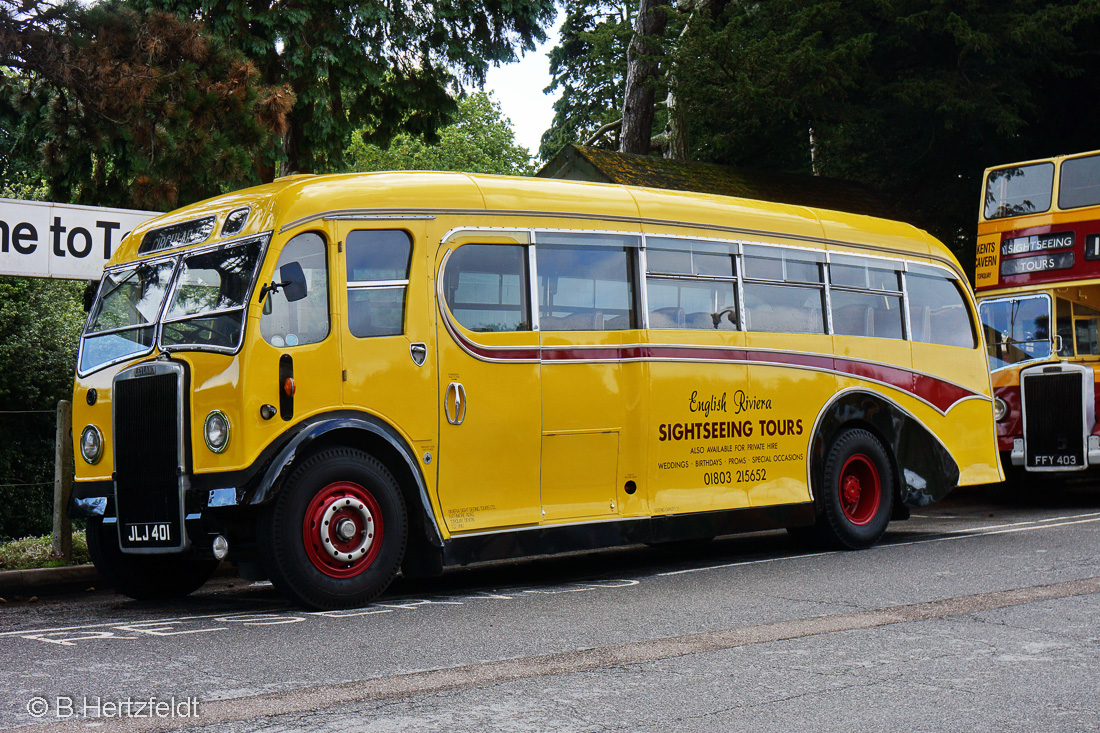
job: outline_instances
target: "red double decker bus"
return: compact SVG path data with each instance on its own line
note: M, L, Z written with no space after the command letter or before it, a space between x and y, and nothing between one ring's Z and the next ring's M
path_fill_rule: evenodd
M1097 373L1100 366L1100 150L989 168L985 173L978 229L975 283L994 387L999 450L1012 493L1029 484L1021 479L1038 474L1070 475L1100 466L1100 427L1097 423Z

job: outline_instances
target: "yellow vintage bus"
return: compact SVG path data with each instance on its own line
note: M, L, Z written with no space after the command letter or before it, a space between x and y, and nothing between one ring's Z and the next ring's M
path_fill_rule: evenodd
M654 544L776 527L847 549L877 542L890 522L960 486L1000 480L985 355L973 302L956 261L940 243L914 227L879 219L731 198L607 185L448 173L380 173L293 177L182 208L133 230L105 270L81 340L74 396L74 438L79 459L71 513L88 518L89 546L99 571L122 592L137 597L175 596L195 590L226 557L248 578L266 577L295 600L318 609L360 605L382 592L399 571L420 577L473 561L636 543Z
M986 170L979 214L975 283L994 387L999 449L1009 480L1001 490L1007 499L1017 498L1030 489L1025 477L1044 476L1043 491L1051 486L1050 478L1072 476L1100 464L1100 423L1096 421L1098 369L1100 365L1100 151L997 166Z

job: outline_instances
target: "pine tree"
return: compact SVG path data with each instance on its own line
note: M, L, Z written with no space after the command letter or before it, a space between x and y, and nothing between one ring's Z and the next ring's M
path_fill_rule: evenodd
M139 13L114 1L87 8L76 3L57 6L44 2L15 3L0 1L0 62L7 70L0 78L0 126L11 144L4 168L31 163L40 169L52 200L162 210L258 182L256 160L275 155L295 96L286 88L264 85L254 66L206 31L200 23L181 20L167 13Z
M627 50L633 33L633 22L636 4L633 0L615 2L567 0L559 44L550 51L550 70L552 81L545 91L551 93L561 90L553 106L555 113L551 126L543 135L539 156L547 160L569 143L589 143L617 150L619 143L616 121L621 121L622 113ZM605 126L609 126L599 138L592 140L593 136Z

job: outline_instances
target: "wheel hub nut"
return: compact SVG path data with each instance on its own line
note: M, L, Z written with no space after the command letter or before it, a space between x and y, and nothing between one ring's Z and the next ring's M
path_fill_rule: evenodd
M344 541L349 541L356 535L356 528L355 523L352 519L345 518L338 523L336 529L336 533L339 538Z

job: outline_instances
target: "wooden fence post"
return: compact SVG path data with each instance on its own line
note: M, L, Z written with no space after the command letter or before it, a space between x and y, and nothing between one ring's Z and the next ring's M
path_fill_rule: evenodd
M70 561L72 548L72 531L71 522L67 511L72 489L74 466L72 427L72 403L63 399L57 404L56 421L55 469L53 507L52 554L56 557L62 557L66 562Z

